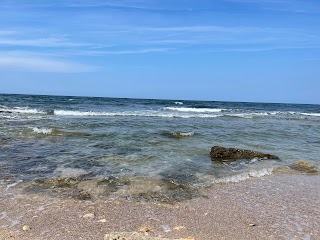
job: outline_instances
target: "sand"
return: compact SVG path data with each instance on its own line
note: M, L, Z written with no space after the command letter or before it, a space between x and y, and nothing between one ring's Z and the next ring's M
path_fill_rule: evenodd
M220 184L205 191L204 197L173 204L166 204L151 202L134 202L108 199L92 201L83 201L39 194L26 194L19 189L19 185L8 188L2 186L0 198L0 239L60 239L146 239L195 239L199 240L226 239L320 239L320 175L310 176L306 175L275 174L259 178L252 178L246 181L238 183ZM25 225L26 231L22 230Z

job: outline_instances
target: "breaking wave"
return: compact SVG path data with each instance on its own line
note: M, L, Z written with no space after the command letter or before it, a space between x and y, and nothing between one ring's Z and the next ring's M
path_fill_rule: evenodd
M133 117L154 117L175 118L213 118L218 117L223 115L219 115L197 114L188 114L170 113L148 110L150 111L144 111L122 112L96 112L86 111L82 112L80 111L58 110L54 110L54 115L67 116L81 116L90 117L95 116L99 117L100 116L111 117L115 117L119 116L128 117L132 116Z
M190 132L165 132L167 131L163 132L160 134L166 137L178 139L186 137L190 137L194 135L196 133L192 131Z
M316 118L320 117L320 113L314 112L308 113L304 112L282 111L273 111L263 112L255 111L249 112L248 110L234 109L212 108L200 108L178 107L165 107L161 109L155 110L147 110L107 112L108 111L89 111L67 110L62 110L58 109L54 110L40 110L35 108L23 107L15 107L11 108L2 106L0 108L0 114L5 115L6 114L10 114L43 115L71 116L88 117L151 117L174 118L206 118L229 117L247 118L248 119L266 117L309 118Z
M48 135L52 134L53 130L54 129L46 128L39 128L36 127L32 128L33 132L38 133L36 134L41 134Z
M61 136L88 136L89 134L82 132L74 132L64 131L52 128L42 128L34 127L33 129L32 127L32 132L37 134L44 135Z
M301 115L308 116L320 117L320 113L300 113Z
M252 170L248 172L243 173L217 179L212 182L214 183L236 183L249 179L253 177L260 177L264 176L271 175L274 169L272 168L264 168L266 169L256 170Z
M226 109L207 108L195 108L179 107L165 107L164 110L176 111L181 112L186 112L203 113L214 113L221 112Z
M3 107L5 108L0 108L0 114L1 112L8 113L12 113L29 114L47 114L45 113L47 112L36 109L32 109L27 107L17 107L11 108Z

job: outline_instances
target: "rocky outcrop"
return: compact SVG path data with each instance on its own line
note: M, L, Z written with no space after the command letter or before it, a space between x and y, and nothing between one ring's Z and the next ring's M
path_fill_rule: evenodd
M239 149L233 148L227 148L219 146L213 146L211 150L210 155L213 160L228 161L234 161L240 159L250 159L254 158L265 159L269 159L278 160L279 158L280 157L274 155L248 150Z

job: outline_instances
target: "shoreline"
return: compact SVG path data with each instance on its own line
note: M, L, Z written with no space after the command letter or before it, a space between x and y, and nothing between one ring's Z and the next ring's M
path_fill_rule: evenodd
M224 183L205 189L203 197L170 204L151 202L139 202L109 199L92 201L85 201L61 198L42 194L28 194L22 193L18 186L13 186L9 189L2 188L0 211L0 239L103 239L106 234L117 232L141 232L138 238L123 238L127 239L158 239L144 237L161 237L165 239L195 239L199 240L224 239L314 239L320 238L320 221L318 217L320 213L320 175L274 174L258 178L251 178L239 183ZM26 231L22 229L26 224L31 228Z

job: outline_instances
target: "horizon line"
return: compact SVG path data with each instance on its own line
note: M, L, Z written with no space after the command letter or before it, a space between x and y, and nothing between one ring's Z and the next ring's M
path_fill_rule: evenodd
M240 103L261 104L284 104L305 105L320 105L320 103L303 103L283 102L263 102L245 101L241 101L221 100L205 100L185 99L176 99L156 98L148 98L138 97L140 98L134 97L125 97L105 96L100 96L80 95L69 95L49 94L38 94L18 93L4 93L0 92L0 95L21 95L38 96L42 96L63 97L73 97L94 98L101 98L118 99L122 99L143 100L153 100L174 101L189 101L210 102L218 102L223 103L221 102L232 103Z

